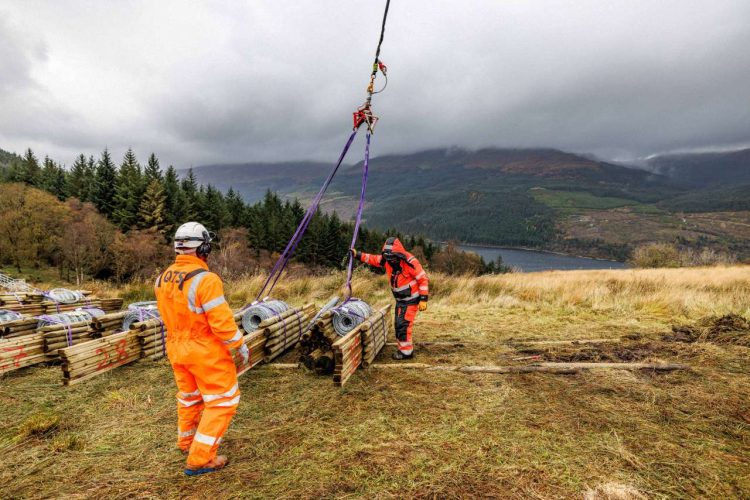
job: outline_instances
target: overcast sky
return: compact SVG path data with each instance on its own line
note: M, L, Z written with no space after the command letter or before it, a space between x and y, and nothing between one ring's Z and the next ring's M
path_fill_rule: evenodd
M70 165L77 153L97 154L107 145L119 159L129 145L143 161L150 152L178 167L223 162L311 159L333 161L348 134L352 112L363 100L385 0L146 1L0 0L0 148L18 152L28 147ZM666 151L723 148L750 144L750 0L392 0L381 57L390 68L388 89L374 99L374 109L382 117L373 144L373 155L448 146L549 147L596 154L609 159L629 159Z

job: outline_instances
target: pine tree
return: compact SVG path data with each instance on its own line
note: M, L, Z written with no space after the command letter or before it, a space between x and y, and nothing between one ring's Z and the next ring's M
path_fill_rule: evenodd
M114 197L114 205L113 220L124 232L137 224L139 210L144 191L142 173L141 168L131 148L125 154L118 174Z
M20 164L19 181L34 186L39 186L41 179L41 168L37 159L30 147L26 152Z
M167 231L171 232L180 224L186 220L185 216L187 201L185 194L182 190L174 167L170 165L164 178L164 186L166 209L165 222Z
M140 206L139 214L140 226L147 229L154 228L164 235L166 227L166 196L161 182L157 179L153 179L149 184L145 192L142 200Z
M38 187L54 195L61 201L67 197L66 180L66 174L65 169L57 164L47 156L46 156L43 163L43 167L40 174Z
M67 184L67 190L70 196L78 199L83 202L89 201L89 190L92 180L87 178L88 163L84 154L80 154L74 162L68 175Z
M224 198L221 192L209 184L205 190L203 203L199 221L211 230L217 232L224 227L226 227L229 216Z
M200 208L200 204L198 184L192 169L191 167L188 172L188 176L181 181L180 185L185 197L185 202L183 214L184 221L194 221L199 218Z
M144 170L145 185L148 187L153 180L157 180L161 182L163 179L163 174L160 167L159 162L157 158L153 152L149 157L147 166Z
M230 187L225 198L225 203L228 214L227 223L229 227L241 227L245 222L245 215L246 207L244 202L240 195Z
M22 161L19 157L14 157L10 162L5 173L5 179L9 182L22 182L22 166Z
M342 257L346 255L350 241L346 241L342 238L343 234L341 221L335 212L328 217L322 251L326 261L327 266L336 267L341 265Z
M61 200L65 200L69 196L67 190L67 172L65 168L61 165L57 165L55 170L55 174L53 184L53 193Z
M56 179L56 164L47 156L45 156L42 169L39 176L38 187L46 191L54 194L53 192Z
M114 198L117 176L117 170L111 158L109 151L105 148L97 164L96 169L93 188L90 199L101 213L111 219L114 212Z

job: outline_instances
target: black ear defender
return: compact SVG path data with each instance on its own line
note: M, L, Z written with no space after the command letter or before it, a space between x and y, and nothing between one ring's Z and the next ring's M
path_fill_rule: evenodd
M213 233L206 231L202 232L203 239L202 244L196 249L196 254L201 257L207 257L211 253L212 247L211 243L214 237Z

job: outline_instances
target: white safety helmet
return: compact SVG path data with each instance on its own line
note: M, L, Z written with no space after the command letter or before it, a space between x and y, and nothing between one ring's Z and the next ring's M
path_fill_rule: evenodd
M202 224L195 222L187 222L180 226L177 230L174 237L174 246L176 253L183 254L187 250L196 249L196 254L200 256L205 256L209 254L211 250L211 242L213 239L213 234L208 231Z

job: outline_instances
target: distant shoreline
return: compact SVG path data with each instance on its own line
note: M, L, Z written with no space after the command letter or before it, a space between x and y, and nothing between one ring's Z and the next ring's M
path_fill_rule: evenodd
M484 244L479 244L463 242L459 242L458 247L475 247L500 250L518 250L556 255L570 257L606 262L613 262L623 264L627 264L627 261L619 261L611 259L597 258L572 254L528 247L513 247ZM449 242L438 242L443 246Z

